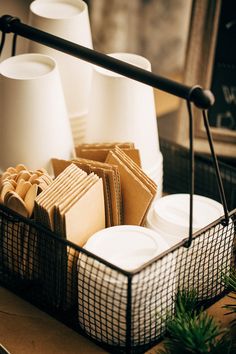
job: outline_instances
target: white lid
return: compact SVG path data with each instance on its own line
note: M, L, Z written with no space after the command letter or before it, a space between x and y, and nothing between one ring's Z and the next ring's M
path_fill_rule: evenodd
M153 204L152 209L149 213L147 219L148 219L148 223L153 225L155 229L157 229L170 235L181 236L187 236L189 228L189 201L190 199L189 194L172 194L174 195L169 195L156 200ZM223 208L221 204L209 198L202 196L194 195L193 200L193 230L194 232L206 226L223 215Z
M87 250L93 253L107 261L125 270L132 271L163 252L168 249L168 245L158 233L144 227L128 225L123 225L121 226L115 226L104 229L94 234L87 242L84 247Z

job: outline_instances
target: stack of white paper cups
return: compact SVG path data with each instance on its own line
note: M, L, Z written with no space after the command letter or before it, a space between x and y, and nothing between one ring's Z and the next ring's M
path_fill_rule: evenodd
M134 142L136 147L140 150L141 160L143 170L158 183L159 189L161 192L162 174L162 155L160 151L155 104L153 88L149 86L102 68L94 66L90 99L88 119L86 134L86 142L90 143L99 142L129 141ZM109 55L115 58L146 70L151 71L151 63L145 58L136 54L122 53L115 53Z
M91 65L87 62L40 44L31 40L28 47L28 51L46 54L51 56L57 61L61 77L69 116L74 140L75 144L83 141L85 133L86 121L88 110L89 96L91 81L92 69ZM39 29L88 48L92 48L92 42L90 24L87 5L83 0L34 0L30 6L30 13L29 24Z

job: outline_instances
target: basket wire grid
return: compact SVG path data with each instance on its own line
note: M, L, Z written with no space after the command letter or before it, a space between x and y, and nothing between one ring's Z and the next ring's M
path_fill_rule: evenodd
M235 224L236 210L230 212L230 222L224 228L221 223L222 219L217 220L207 227L194 234L192 245L188 248L184 247L186 239L133 272L127 272L107 262L51 232L33 221L20 216L2 205L0 205L0 278L1 284L91 339L112 353L143 353L159 341L165 335L167 320L175 315L175 298L179 289L195 289L200 303L206 306L225 294L224 278L235 264L234 260ZM179 165L179 158L184 165L188 160L188 155L182 148L165 141L161 141L161 147L164 157L164 185L173 192L186 192L188 176L183 167ZM211 179L205 177L196 187L199 193L209 190L212 198ZM206 171L206 177L211 173L210 161L200 158L197 163L196 174L202 169ZM235 178L235 171L230 167L225 166L229 171L223 177L229 185L228 192L234 188L230 175ZM173 160L175 165L173 172Z
M190 181L189 174L189 150L179 145L165 139L160 139L160 146L164 160L164 175L163 188L166 193L188 193ZM217 181L215 175L215 170L209 157L201 154L195 154L195 184L194 188L196 194L205 196L221 202L220 195L218 191ZM233 210L236 206L236 168L222 162L219 162L220 171L223 182L226 199L229 210Z

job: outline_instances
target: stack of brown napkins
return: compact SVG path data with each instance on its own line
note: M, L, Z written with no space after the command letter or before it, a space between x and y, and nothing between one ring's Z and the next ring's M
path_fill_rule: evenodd
M123 203L124 220L124 224L131 225L141 225L144 223L146 214L152 202L157 191L157 186L128 155L117 146L116 146L114 150L110 150L108 154L106 159L106 163L117 165L120 173L121 183L121 188Z
M70 161L56 159L52 159L52 161L55 177L59 174L68 166L73 163L83 170L88 173L94 172L97 175L102 178L103 182L106 220L106 227L123 224L140 225L144 223L146 214L153 200L157 190L157 186L141 169L140 164L139 151L135 149L133 143L104 143L102 144L82 144L76 147L76 152L79 157Z
M78 245L83 246L90 236L97 231L105 227L105 222L104 199L102 179L93 173L88 174L73 163L61 173L55 179L35 200L35 219L57 233Z
M87 173L94 173L102 179L103 183L103 188L105 205L106 227L118 225L122 224L123 220L122 203L120 181L120 176L119 172L118 167L113 165L97 161L81 158L77 158L70 161L63 160L59 159L52 159L52 163L55 177L57 176L68 166L73 163L74 164Z
M104 163L106 159L109 152L117 147L118 147L123 151L134 161L141 167L141 162L140 157L139 150L135 148L134 143L130 142L119 143L114 142L116 143L103 143L85 144L81 144L75 147L76 156L82 158L99 161Z

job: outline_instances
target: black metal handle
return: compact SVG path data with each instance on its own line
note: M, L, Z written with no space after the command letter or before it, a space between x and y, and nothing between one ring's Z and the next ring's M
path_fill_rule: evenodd
M7 33L14 33L65 53L115 72L135 80L146 84L171 94L192 101L198 108L207 109L214 104L214 94L208 90L204 90L199 86L190 87L157 75L153 73L104 54L82 46L61 38L40 30L22 23L21 23L19 19L9 15L5 15L0 18L0 31Z

